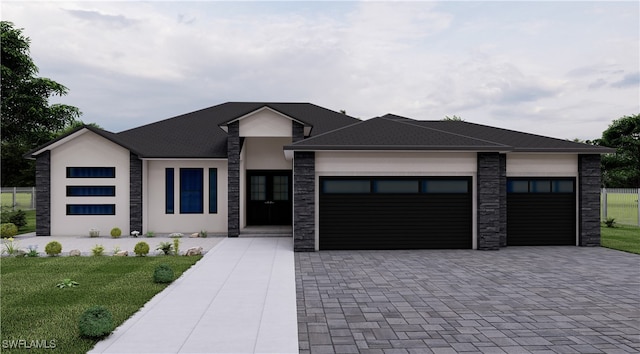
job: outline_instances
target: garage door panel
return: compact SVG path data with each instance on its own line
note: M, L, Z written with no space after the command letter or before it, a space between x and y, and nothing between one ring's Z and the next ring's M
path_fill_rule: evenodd
M471 193L433 194L426 193L414 194L320 194L320 249L399 249L422 248L471 248L471 212Z
M576 245L576 201L575 193L508 193L507 198L507 245L515 246L558 245ZM565 181L571 179L559 179Z

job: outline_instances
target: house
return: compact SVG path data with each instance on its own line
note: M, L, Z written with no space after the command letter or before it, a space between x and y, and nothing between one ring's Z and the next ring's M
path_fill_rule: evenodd
M237 237L254 225L290 225L296 251L352 249L455 248L495 250L509 245L566 245L595 246L600 244L600 155L611 149L460 121L421 121L389 114L363 121L308 103L229 102L114 134L87 125L32 151L28 156L36 160L37 235L84 235L93 227L106 231L118 226L126 233L134 230L161 233L206 231Z

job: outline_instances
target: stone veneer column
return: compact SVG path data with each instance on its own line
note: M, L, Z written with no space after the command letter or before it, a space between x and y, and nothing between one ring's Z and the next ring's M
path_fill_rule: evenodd
M143 217L143 212L142 189L143 182L142 161L137 155L130 153L130 227L130 231L138 231L142 233Z
M596 154L584 154L578 155L579 185L579 246L600 246L600 209L601 167L600 161L602 156Z
M299 252L311 252L315 251L315 152L294 152L293 170L294 186L294 197L293 202L294 208L293 223L294 251Z
M477 153L477 245L479 250L495 250L499 249L500 241L500 158L498 153Z
M500 240L500 247L507 247L507 196L506 191L507 187L506 174L506 161L507 157L506 154L499 154L500 182L500 186L499 184L500 192L500 232L499 236Z
M50 172L51 164L51 155L49 149L40 154L36 158L36 169L35 173L36 187L36 236L51 236L51 194L50 190L51 186Z
M241 151L239 132L239 122L236 121L227 125L228 129L227 155L228 153L228 237L238 237L240 232L240 149Z

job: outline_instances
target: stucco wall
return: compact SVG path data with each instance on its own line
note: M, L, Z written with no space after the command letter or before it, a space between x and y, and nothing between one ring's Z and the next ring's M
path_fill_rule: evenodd
M531 154L509 153L507 156L507 165L506 167L507 177L534 177L539 176L570 177L574 177L578 176L578 160L576 154Z
M291 144L292 140L290 137L270 138L262 138L257 137L253 138L246 138L244 144L243 150L246 155L245 168L248 170L274 170L272 169L288 170L292 170L292 160L286 160L283 150L283 146Z
M147 179L145 202L147 212L144 222L144 231L152 231L156 233L170 233L174 232L193 233L204 229L209 233L227 233L227 210L228 186L227 181L228 177L226 160L146 160L147 171L145 175ZM202 168L204 180L203 201L203 214L180 214L180 184L179 172L180 168ZM174 168L174 214L165 214L165 168ZM209 214L209 168L217 168L217 198L218 212L214 214Z
M90 228L97 228L101 231L101 235L108 235L110 230L114 227L119 227L125 235L129 233L129 220L130 216L129 199L130 193L129 189L130 151L90 131L86 132L67 142L51 149L51 234L55 236L74 235L88 235ZM67 185L104 185L116 187L116 197L66 197L66 189ZM80 215L66 216L66 204L116 204L116 215ZM66 167L115 167L116 178L66 178Z
M268 108L264 108L253 113L239 120L239 137L291 137L292 134L291 121L292 120Z

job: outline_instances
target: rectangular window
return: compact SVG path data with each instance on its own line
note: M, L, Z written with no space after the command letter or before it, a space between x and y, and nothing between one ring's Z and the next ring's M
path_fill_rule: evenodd
M217 168L210 168L209 171L209 213L217 213Z
M572 179L509 179L507 182L507 192L510 193L574 193L575 189L575 181Z
M531 180L529 184L529 189L531 193L550 193L551 191L551 181L549 180Z
M69 215L115 215L115 204L66 204L66 214Z
M323 180L323 193L332 194L365 194L371 192L371 183L369 179L347 179L343 180Z
M250 195L252 201L259 201L266 200L266 176L251 176L250 180L251 186L250 185L251 191L251 197Z
M174 189L174 168L166 168L165 171L165 214L174 214L174 200L175 196Z
M192 214L203 213L203 168L180 168L180 214Z
M276 200L285 201L289 200L289 176L273 176L273 199Z
M419 180L374 180L374 193L397 194L412 194L419 193Z
M467 180L423 180L423 193L444 193L448 194L455 193L468 193L469 184Z
M78 196L82 197L83 196L115 196L115 186L67 186L66 195L70 197Z
M67 178L115 178L115 167L66 167L66 174Z

